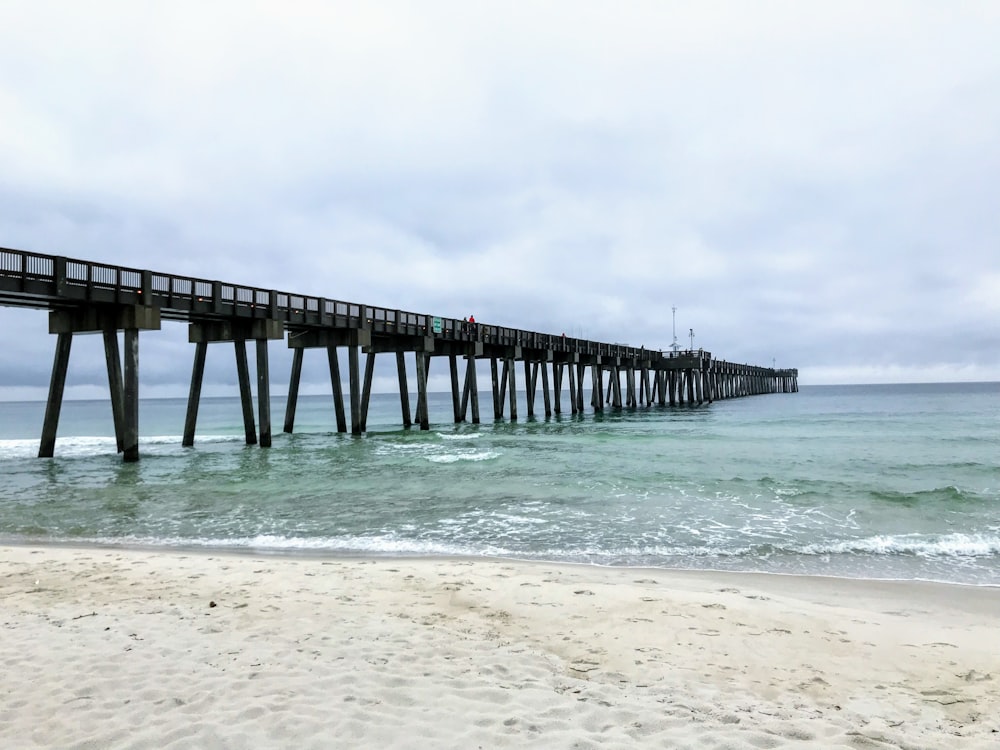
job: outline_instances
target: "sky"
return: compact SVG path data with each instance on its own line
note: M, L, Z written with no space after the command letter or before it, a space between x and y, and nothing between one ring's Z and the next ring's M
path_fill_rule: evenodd
M460 2L65 2L0 0L0 246L313 295L603 341L666 349L677 338L729 361L800 369L800 384L1000 380L1000 3L922 1L750 2ZM43 310L0 309L0 398L45 398L54 348ZM185 396L193 357L185 325L166 321L162 331L140 336L141 393ZM70 362L68 397L90 397L108 393L100 336L77 337ZM205 394L232 395L236 377L232 353L209 350ZM306 357L303 392L330 392L322 356ZM291 362L284 344L271 344L272 381L280 392ZM395 389L389 371L380 369L376 390ZM447 386L440 366L431 385Z

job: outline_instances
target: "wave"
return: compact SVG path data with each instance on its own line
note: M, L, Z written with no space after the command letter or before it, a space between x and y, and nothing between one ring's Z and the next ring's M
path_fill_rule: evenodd
M457 555L504 554L500 551L486 552L473 546L437 541L422 541L381 536L303 537L264 534L251 537L233 538L143 537L138 536L122 537L101 537L89 539L73 538L72 543L89 542L102 545L150 547L224 549L279 553L286 552L318 552L369 554Z
M870 490L870 496L873 500L908 506L913 506L929 502L943 502L948 503L963 502L976 499L977 495L968 493L953 485L912 492L904 492L892 490Z
M808 545L800 550L804 554L858 554L881 555L912 555L922 557L1000 557L1000 536L961 534L950 534L937 537L930 537L910 533L909 535L882 535L830 544Z
M61 457L89 457L108 453L115 454L117 450L115 437L93 436L58 437L55 446L55 455ZM30 458L37 457L40 441L36 439L15 439L11 440L0 440L0 459L11 458Z
M57 438L54 451L56 457L63 458L70 457L75 458L100 456L109 454L114 455L117 451L116 438L108 436L70 436ZM32 458L37 457L40 439L0 439L0 460L8 458ZM182 448L182 437L178 435L159 435L139 438L140 449L157 449L164 446ZM196 437L196 444L245 443L244 435L207 435Z
M474 453L452 453L441 455L431 455L426 457L429 462L436 463L454 463L464 461L468 461L475 462L491 460L499 457L500 453L496 451L485 451Z
M463 542L440 539L420 539L388 533L368 535L318 536L314 537L265 534L242 537L157 537L133 536L53 539L57 541L87 542L105 545L127 545L163 547L227 548L278 552L313 551L431 555L481 555L553 559L606 560L622 559L650 563L666 560L721 558L765 559L781 556L825 557L836 556L907 556L920 558L951 559L1000 558L1000 535L949 534L936 537L916 535L884 535L844 541L801 545L777 545L770 543L735 547L699 546L622 546L606 548L589 545L536 549L476 542Z

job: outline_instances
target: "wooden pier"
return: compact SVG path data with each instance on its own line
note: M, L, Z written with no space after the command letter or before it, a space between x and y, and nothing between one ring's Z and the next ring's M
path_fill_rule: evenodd
M38 456L53 455L73 335L90 333L103 335L117 444L126 462L139 459L139 332L159 330L164 320L186 322L195 353L182 444L193 445L208 344L233 344L247 443L268 447L272 439L268 343L285 338L293 356L283 430L293 432L303 356L308 349L324 350L328 361L338 432L348 432L338 350L347 348L349 428L354 435L365 432L376 355L394 355L398 377L402 425L428 429L427 382L432 359L446 360L450 377L454 422L480 422L478 362L489 361L494 419L517 420L518 363L522 364L528 417L535 416L540 377L543 416L612 409L701 404L757 394L797 392L797 370L768 368L716 360L708 351L662 351L542 333L318 297L0 248L0 305L49 310L49 331L58 336ZM247 351L247 342L255 343L259 433L255 421ZM414 355L417 393L412 415L404 354ZM123 332L124 351L119 351L118 333ZM561 403L567 391L569 405ZM361 353L366 355L362 374Z

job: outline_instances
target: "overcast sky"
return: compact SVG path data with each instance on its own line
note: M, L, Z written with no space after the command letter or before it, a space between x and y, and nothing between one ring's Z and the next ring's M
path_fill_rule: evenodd
M800 368L801 384L1000 379L1000 2L585 2L61 2L0 0L0 246L305 293L540 331L664 349L672 343L671 307L676 305L678 337L730 361ZM44 312L0 307L0 387L8 398L45 397L54 346ZM193 353L182 324L166 322L163 331L141 336L143 395L185 395ZM107 391L99 336L73 343L69 394ZM231 351L209 353L208 393L230 392L236 376ZM285 344L272 344L273 380L279 391L288 377ZM321 367L307 359L306 381L330 389Z

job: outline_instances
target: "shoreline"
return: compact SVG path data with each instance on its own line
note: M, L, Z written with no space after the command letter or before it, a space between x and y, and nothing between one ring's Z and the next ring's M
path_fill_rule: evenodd
M992 646L1000 619L1000 592L995 587L772 574L630 568L485 558L260 555L248 552L4 544L0 556L0 661L7 675L23 675L0 688L0 744L22 747L328 747L332 737L354 747L506 747L869 747L974 748L995 746L1000 730L1000 653Z
M920 578L867 577L821 573L789 572L781 570L746 570L706 567L683 567L644 565L616 565L597 562L465 553L438 553L404 552L297 547L270 548L235 545L157 544L134 542L106 542L63 540L21 539L10 537L0 537L0 547L25 547L88 550L120 550L169 554L175 552L196 555L227 555L272 558L338 560L370 559L447 561L456 560L505 562L617 570L648 571L662 571L666 573L747 576L772 576L811 580L818 579L880 583L908 583L975 588L1000 589L1000 583L960 581Z

